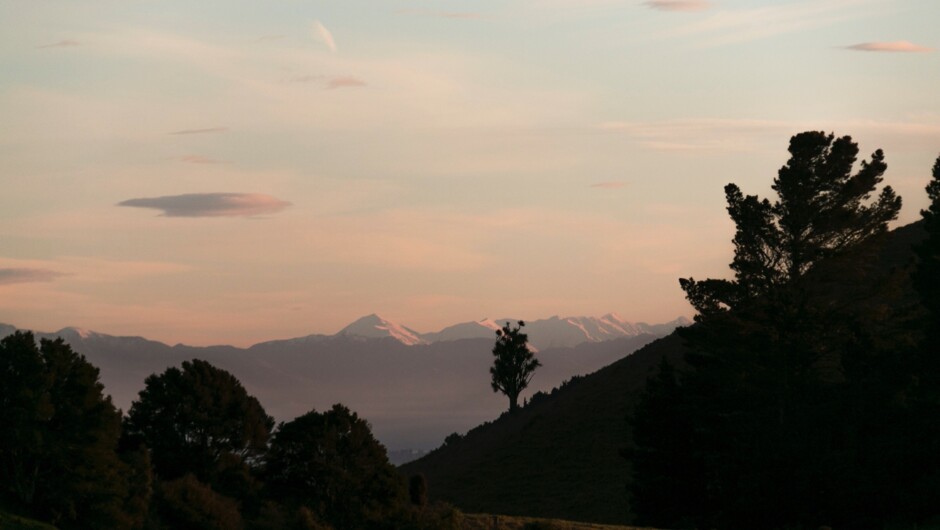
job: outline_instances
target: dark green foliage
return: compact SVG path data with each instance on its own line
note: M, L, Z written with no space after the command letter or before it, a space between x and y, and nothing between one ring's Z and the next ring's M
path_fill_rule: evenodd
M404 482L388 461L384 447L373 437L368 423L342 405L335 405L331 410L323 413L312 411L290 422L280 424L272 439L266 460L265 477L272 496L290 506L303 506L336 528L351 529L375 527L402 507L405 500Z
M524 530L556 530L557 526L549 522L541 521L526 522L522 528Z
M853 175L852 170L858 154L858 146L847 136L839 138L819 132L805 132L791 138L789 150L792 157L779 171L773 187L779 198L774 202L754 196L745 196L734 183L725 187L729 215L736 225L734 258L730 267L735 273L735 280L679 280L689 300L698 312L697 318L701 320L721 311L743 307L776 294L778 289L795 285L821 261L847 255L873 237L886 231L888 222L896 218L902 202L888 185L883 188L875 201L865 204L880 183L887 167L881 150L874 151L871 162L862 161L860 170Z
M246 525L247 530L333 530L332 527L318 519L316 515L308 508L302 506L297 508L289 508L272 501L267 501L262 506L257 517Z
M912 411L912 430L918 434L919 443L911 450L916 472L906 477L909 481L908 509L920 518L936 514L940 505L940 155L932 167L932 178L925 189L931 204L921 212L927 237L916 249L919 260L913 279L915 288L925 309L923 317L923 334L914 368L916 375L912 390L907 397Z
M234 500L218 494L190 473L180 478L160 483L157 489L156 506L161 523L168 529L181 530L242 530L243 524L238 505Z
M492 352L495 358L494 363L490 370L492 378L491 385L494 392L503 392L508 398L510 403L509 412L515 412L518 408L518 396L528 385L534 375L534 371L541 365L527 345L527 335L521 332L521 328L526 324L520 320L514 329L508 323L496 331L497 339Z
M266 449L266 444L273 422L256 399L248 394L238 380L229 373L200 360L182 363L182 369L169 368L162 374L148 377L137 401L133 403L124 424L126 439L142 443L151 450L154 470L161 479L171 480L192 472L199 480L232 494L243 493L250 488L244 467L255 465Z
M927 240L916 249L919 259L918 267L914 277L915 286L925 306L929 311L932 317L930 324L932 333L937 333L937 323L940 319L940 263L940 157L938 157L932 169L932 178L926 188L927 194L931 202L927 209L921 211L927 236Z
M7 530L57 530L55 527L35 520L7 513L0 509L0 529Z
M128 493L128 480L133 471L118 456L116 451L120 430L120 414L102 392L103 388L98 381L98 370L60 339L53 341L43 339L38 348L31 332L17 332L0 341L0 489L1 502L64 528L132 528L137 521L134 503Z
M697 423L692 405L686 402L687 396L679 392L679 384L674 366L663 356L657 376L649 380L631 422L634 434L635 449L624 450L623 455L633 462L635 475L640 481L634 485L632 504L635 512L641 515L641 523L670 528L684 528L692 526L694 519L702 510L705 470L702 452L695 444L695 432Z
M419 508L422 508L426 506L428 502L427 478L422 474L418 473L413 475L409 479L409 499L412 505Z
M398 530L463 530L464 515L451 505L444 503L434 503L422 508L413 507L409 510L402 511L389 521L386 527Z
M633 484L636 511L643 522L679 526L714 526L728 528L814 527L825 523L856 528L879 527L892 518L912 518L904 505L912 492L906 484L917 464L909 456L916 435L907 419L911 411L903 399L915 375L910 313L901 293L906 271L877 267L878 250L887 222L896 218L901 200L886 186L871 200L886 168L880 149L853 174L858 148L850 139L810 131L791 138L789 159L774 181L775 201L746 196L732 183L725 188L729 213L736 226L733 280L679 281L697 312L696 325L681 332L692 350L686 358L689 369L677 377L670 366L663 366L634 413Z

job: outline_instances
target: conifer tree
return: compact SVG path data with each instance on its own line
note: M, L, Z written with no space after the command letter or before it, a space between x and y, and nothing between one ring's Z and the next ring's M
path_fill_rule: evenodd
M833 518L848 517L852 485L840 471L864 450L845 446L845 439L855 439L854 427L841 420L851 407L840 390L855 355L869 354L876 343L876 316L889 317L872 264L877 243L902 204L889 185L877 190L887 167L880 149L854 171L859 147L850 137L806 131L790 138L790 157L773 181L774 201L744 194L734 183L725 187L728 213L735 224L733 279L679 280L696 312L696 325L680 331L691 350L686 359L689 370L674 385L668 372L650 385L634 416L636 449L631 453L641 457L635 470L634 497L654 501L636 506L642 519L651 520L689 511L677 498L640 491L665 476L694 489L677 497L701 499L691 522L701 526L744 528L833 523ZM701 457L692 460L686 477L670 463L690 458L688 454L665 454L677 447L693 448ZM656 408L671 408L662 422L648 421Z

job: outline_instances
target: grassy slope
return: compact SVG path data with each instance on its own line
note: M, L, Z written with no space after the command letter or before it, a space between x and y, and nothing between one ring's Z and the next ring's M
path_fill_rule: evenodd
M540 523L553 530L655 530L653 529L643 529L639 527L602 525L597 524L576 522L554 519L533 518L529 517L497 516L486 514L464 514L461 528L463 530L522 530L526 524L535 522ZM496 524L494 527L494 517L496 517Z
M50 525L33 520L10 514L6 512L0 511L0 530L56 530L56 528Z
M526 515L604 523L623 523L629 518L625 489L628 466L618 453L627 441L626 416L649 375L663 356L678 358L682 350L680 338L670 336L655 342L599 371L572 382L549 397L531 404L512 417L505 414L495 422L470 432L462 439L439 449L419 460L402 467L404 473L425 473L432 499L450 502L466 511Z

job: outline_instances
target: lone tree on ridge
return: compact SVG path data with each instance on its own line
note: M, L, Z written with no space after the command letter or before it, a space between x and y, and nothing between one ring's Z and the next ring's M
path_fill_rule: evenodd
M526 324L520 320L515 328L511 328L508 322L500 329L496 330L497 339L492 352L495 358L494 363L490 370L492 378L491 384L494 392L500 391L509 398L510 405L509 412L515 412L518 408L518 395L527 387L533 376L535 369L542 365L527 346L527 335L520 330Z

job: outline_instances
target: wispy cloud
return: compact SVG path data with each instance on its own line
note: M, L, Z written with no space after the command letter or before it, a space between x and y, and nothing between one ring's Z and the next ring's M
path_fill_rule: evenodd
M351 76L340 76L328 80L326 86L327 89L332 89L367 86L366 82L358 78Z
M599 123L596 130L629 136L640 146L648 150L699 153L740 152L753 151L774 144L800 130L814 130L833 131L838 134L851 134L859 137L872 135L897 139L906 144L933 140L940 135L940 123L933 121L810 120L711 119L688 119L640 122L614 121Z
M136 198L119 202L118 206L150 208L164 211L161 216L172 217L249 217L277 213L292 204L266 194L244 193L198 193L148 198Z
M212 127L208 128L186 129L174 131L167 134L174 135L206 134L219 133L228 131L228 127Z
M649 8L665 11L677 11L681 12L700 11L710 8L712 4L706 0L649 0L643 3Z
M336 52L337 48L335 41L332 34L318 19L313 22L313 29L314 37L328 47L332 52Z
M184 155L178 158L180 161L193 164L205 164L209 165L214 164L220 164L224 161L217 160L200 155L191 154L187 154L189 155Z
M324 79L324 75L315 74L313 75L300 75L292 77L287 81L290 83L308 83L320 81Z
M443 11L424 9L403 9L396 11L396 14L403 15L408 15L454 19L477 20L488 19L492 17L480 13L472 12L457 12Z
M619 189L627 187L627 183L622 181L609 181L607 182L600 182L592 184L589 186L593 188L606 189Z
M856 51L879 52L928 52L933 50L927 47L921 46L908 41L894 41L892 42L870 42L851 45L844 48Z
M20 283L43 282L51 282L65 274L48 269L32 268L0 268L0 285Z
M698 37L703 44L712 46L742 43L790 33L825 27L855 19L877 16L884 13L884 0L813 0L755 7L717 10L707 17L677 27L666 35Z
M38 49L56 48L73 47L82 45L77 41L68 39L70 40L63 40L56 42L37 46Z

